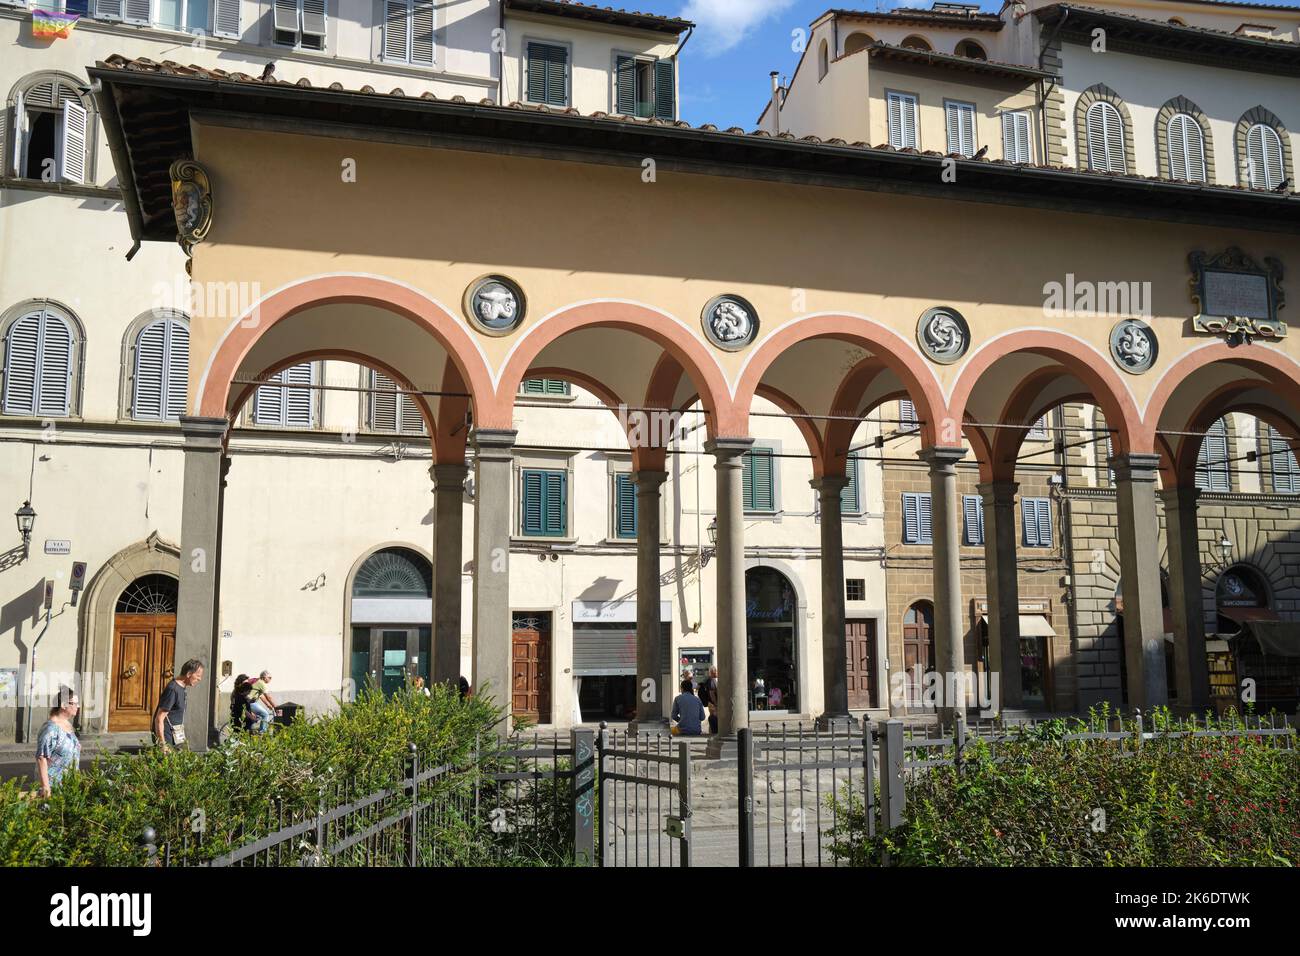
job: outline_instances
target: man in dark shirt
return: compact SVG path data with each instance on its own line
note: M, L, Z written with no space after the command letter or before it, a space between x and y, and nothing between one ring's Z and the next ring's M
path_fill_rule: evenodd
M681 685L681 692L674 701L671 712L671 719L676 721L681 735L699 735L702 730L702 724L706 717L703 705L693 691L692 682L688 679L683 679Z
M160 743L166 751L185 742L184 731L184 715L186 703L187 689L198 684L204 673L204 664L195 658L182 665L180 676L168 683L161 696L153 717L154 741Z

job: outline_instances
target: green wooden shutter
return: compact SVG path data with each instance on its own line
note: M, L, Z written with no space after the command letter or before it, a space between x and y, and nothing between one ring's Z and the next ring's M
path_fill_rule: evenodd
M554 472L545 472L544 526L546 535L562 536L567 533L567 473Z
M745 454L742 481L745 511L771 512L775 510L775 497L773 461L773 452L769 449L754 449Z
M850 458L846 463L846 474L848 481L841 494L841 514L859 514L861 510L858 479L858 463L856 459Z
M522 476L521 500L520 505L522 534L530 536L539 536L545 534L543 515L543 503L545 480L543 471L525 470Z
M675 120L675 60L671 58L664 58L655 62L655 85L654 108L656 117L663 120L670 121Z
M526 99L531 102L545 102L546 92L546 65L544 57L544 48L541 44L528 43L526 75L527 79Z
M564 396L570 394L570 384L566 381L555 379L529 379L522 382L521 393L531 395Z
M568 98L567 93L568 51L566 47L542 43L529 43L528 49L527 82L527 100L559 107L567 105Z
M617 473L615 477L615 535L620 538L635 538L637 534L637 502L635 486L629 473Z
M616 109L618 113L631 116L636 114L636 61L634 57L618 55L616 59Z

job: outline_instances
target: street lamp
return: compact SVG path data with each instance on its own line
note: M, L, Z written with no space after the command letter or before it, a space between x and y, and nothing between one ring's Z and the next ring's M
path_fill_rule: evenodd
M715 515L706 528L711 547L702 547L699 554L700 566L702 568L706 567L712 556L716 554L717 532L717 519Z
M1221 535L1221 538L1218 544L1218 548L1223 560L1224 566L1228 566L1231 562L1234 543L1225 535Z
M29 556L29 549L30 539L36 516L36 512L31 506L29 501L25 501L22 506L14 513L18 529L22 537L24 559Z
M1217 561L1202 566L1202 572L1204 576L1214 575L1226 570L1233 564L1233 558L1234 544L1225 534L1221 534L1219 541L1212 547L1216 554Z
M710 543L716 550L717 538L717 519L715 515L707 527L707 531Z

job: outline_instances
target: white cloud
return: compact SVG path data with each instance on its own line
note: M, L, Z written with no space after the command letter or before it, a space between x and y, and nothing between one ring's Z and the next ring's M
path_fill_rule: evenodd
M792 7L796 0L688 0L681 16L696 23L700 42L706 55L716 55L729 51L740 43L758 26Z

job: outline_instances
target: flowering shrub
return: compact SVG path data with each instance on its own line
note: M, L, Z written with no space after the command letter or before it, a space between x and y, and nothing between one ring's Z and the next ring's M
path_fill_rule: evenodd
M1300 752L1293 736L1288 746L1274 736L1178 736L1191 727L1157 714L1157 735L1136 748L1134 740L1069 740L1066 733L1088 729L1084 722L1055 721L993 748L978 740L965 749L962 769L942 766L908 781L904 825L869 839L862 801L847 794L839 798L844 817L832 834L834 855L844 863L876 866L885 858L894 865L927 866L1300 866ZM1241 731L1241 721L1231 716L1210 726L1218 732Z

